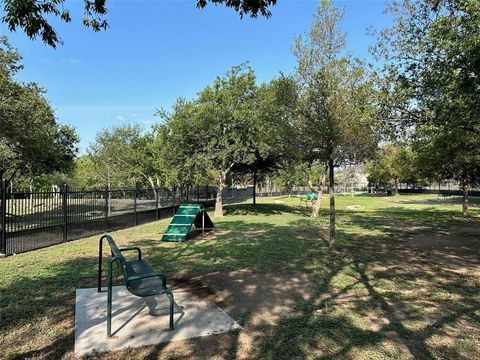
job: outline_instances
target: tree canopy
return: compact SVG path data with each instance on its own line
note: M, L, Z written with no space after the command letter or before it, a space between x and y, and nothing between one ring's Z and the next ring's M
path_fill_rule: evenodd
M345 35L340 29L340 21L343 15L330 1L322 1L318 7L309 33L296 39L294 53L298 61L296 75L299 86L298 117L299 140L306 160L328 165L329 171L330 205L330 243L333 247L335 237L334 167L342 165L362 162L372 155L377 143L373 125L375 110L373 103L373 85L362 63L345 55Z
M30 174L38 174L56 171L67 171L72 168L74 157L77 151L76 144L78 139L73 127L57 124L53 110L44 96L44 90L34 83L23 84L14 79L14 75L22 68L20 62L21 58L17 51L8 44L7 40L3 36L0 40L0 129L0 178L6 177L10 181L17 173Z
M376 153L374 158L367 163L366 171L368 174L368 179L370 183L388 184L393 183L395 191L394 195L398 195L399 183L417 183L421 178L424 172L420 170L419 164L418 154L414 152L409 144L403 143L386 143Z
M383 101L386 116L408 130L423 158L429 160L431 172L443 177L455 179L461 183L464 193L468 192L469 187L480 182L480 124L478 113L480 102L480 50L478 38L478 27L480 23L480 2L473 0L448 0L436 2L434 7L429 0L413 1L393 1L389 9L394 16L395 25L381 32L375 53L385 61L384 76L388 80L383 88L385 96ZM464 206L465 216L468 209Z
M143 128L138 124L125 124L115 126L110 129L104 129L97 134L95 142L90 145L89 152L91 163L95 169L96 183L103 187L132 187L146 185L154 189L160 186L160 176L156 168L156 161L153 148L154 144L152 133L143 133Z
M39 36L43 42L54 48L63 42L48 18L55 17L67 23L72 21L70 10L65 5L65 0L3 0L4 6L4 15L1 20L8 25L9 31L14 31L18 28L22 29L29 38L34 39ZM248 15L254 18L258 16L271 17L270 7L276 4L276 0L190 0L196 3L197 8L202 9L206 7L209 2L215 5L223 5L234 10L242 17ZM109 25L106 16L108 11L107 4L107 0L84 0L84 14L83 22L84 26L91 29L96 32L107 29Z
M291 79L281 76L267 84L257 85L253 69L244 64L232 68L222 77L217 77L213 83L200 91L194 100L179 99L174 107L172 114L161 112L165 120L164 143L167 149L164 153L166 157L165 161L182 183L198 181L198 177L211 178L218 187L215 216L222 216L222 192L232 175L259 174L273 170L287 150L285 142L288 132L289 117L295 96L295 87Z

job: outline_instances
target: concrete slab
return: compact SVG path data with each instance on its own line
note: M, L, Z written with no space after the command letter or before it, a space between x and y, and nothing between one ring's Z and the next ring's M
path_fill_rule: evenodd
M137 347L222 333L243 328L220 308L214 304L201 299L188 292L174 292L176 305L175 316L175 330L169 332L168 300L165 295L146 298L140 298L130 294L124 286L117 286L113 288L112 319L112 327L113 337L107 338L106 334L106 292L98 293L95 288L77 289L76 294L75 319L75 356L81 356L94 352L113 351L128 347ZM155 317L149 314L151 308L155 307Z

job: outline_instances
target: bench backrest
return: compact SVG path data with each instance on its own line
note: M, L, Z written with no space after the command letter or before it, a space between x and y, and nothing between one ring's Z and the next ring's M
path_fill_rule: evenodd
M116 261L118 266L122 271L123 276L126 284L128 281L128 276L126 264L126 261L123 255L117 245L113 239L110 235L103 236L107 239L109 246L111 250L112 256L115 260Z
M307 200L313 200L311 199L318 200L318 192L313 192L311 191L307 193Z

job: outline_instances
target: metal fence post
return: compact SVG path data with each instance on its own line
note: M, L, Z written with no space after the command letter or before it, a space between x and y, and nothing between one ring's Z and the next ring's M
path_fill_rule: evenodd
M107 187L106 186L104 194L105 202L105 207L104 212L105 216L105 231L108 231L108 224L109 206L109 188Z
M63 192L62 197L62 201L63 221L63 241L66 242L68 241L68 191L68 187L65 183L62 188L62 192Z
M159 197L158 190L156 187L154 190L155 196L156 212L156 220L159 220Z
M174 184L172 187L172 199L173 211L173 215L175 215L175 202L176 188Z
M6 256L7 255L6 250L7 235L6 222L6 181L2 179L0 179L0 190L1 194L0 203L1 230L0 241L0 253Z
M136 187L134 191L134 225L136 226L138 225L137 208L137 198L138 188Z

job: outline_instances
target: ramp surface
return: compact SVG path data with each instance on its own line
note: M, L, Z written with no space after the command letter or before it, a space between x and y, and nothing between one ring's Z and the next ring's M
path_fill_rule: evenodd
M191 229L192 225L195 225L196 229L199 230L209 231L214 229L214 225L204 208L204 204L181 204L177 209L175 214L167 229L162 237L161 241L185 241Z

